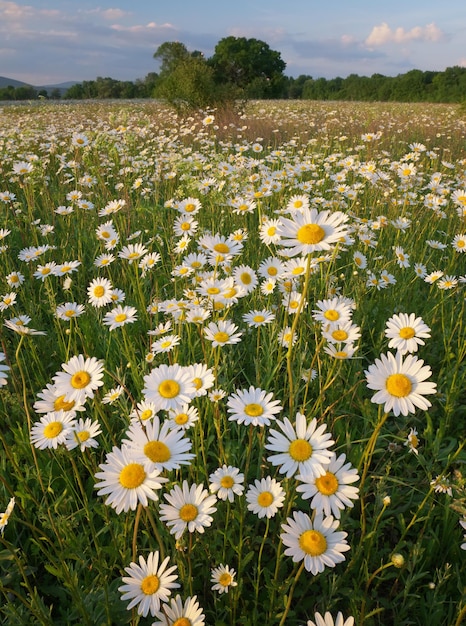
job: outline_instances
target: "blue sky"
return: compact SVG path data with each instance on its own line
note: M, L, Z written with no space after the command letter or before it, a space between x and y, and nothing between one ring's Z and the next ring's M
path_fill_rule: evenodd
M351 74L368 75L375 73L393 76L414 68L424 70L441 70L454 65L466 66L466 0L390 0L386 2L371 0L136 0L130 2L121 0L0 0L0 74L36 85L57 83L69 80L90 80L102 75L121 80L134 80L159 69L152 53L165 41L181 41L191 50L198 50L211 57L218 41L226 36L253 37L267 42L272 49L279 51L287 66L285 74L296 77L300 74L330 78Z

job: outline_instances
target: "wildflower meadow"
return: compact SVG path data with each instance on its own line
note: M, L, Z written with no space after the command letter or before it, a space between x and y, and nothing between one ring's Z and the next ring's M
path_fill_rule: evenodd
M250 102L240 111L202 110L182 117L158 102L10 105L0 109L0 623L8 625L300 626L459 625L466 621L466 510L465 461L466 113L460 106L297 102Z

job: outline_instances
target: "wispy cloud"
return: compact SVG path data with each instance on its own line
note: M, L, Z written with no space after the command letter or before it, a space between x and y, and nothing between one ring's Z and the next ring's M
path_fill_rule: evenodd
M445 38L444 34L433 22L424 26L416 26L406 31L403 27L399 27L392 29L385 21L379 25L373 27L372 31L366 39L365 44L369 47L376 47L391 43L405 43L414 41L433 42L438 42Z

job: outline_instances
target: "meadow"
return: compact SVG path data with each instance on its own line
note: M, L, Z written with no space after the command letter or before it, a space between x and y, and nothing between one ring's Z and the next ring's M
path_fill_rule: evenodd
M0 623L8 625L307 626L458 625L466 621L465 355L466 215L466 112L457 105L284 102L250 102L241 112L205 111L182 117L158 102L54 104L0 108Z

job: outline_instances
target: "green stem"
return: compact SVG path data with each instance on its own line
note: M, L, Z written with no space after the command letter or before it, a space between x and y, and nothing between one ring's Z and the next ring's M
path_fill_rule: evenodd
M304 560L300 566L295 576L291 587L288 596L288 598L284 613L280 621L279 626L283 626L287 617L289 611L292 603L293 595L295 588L304 568Z

